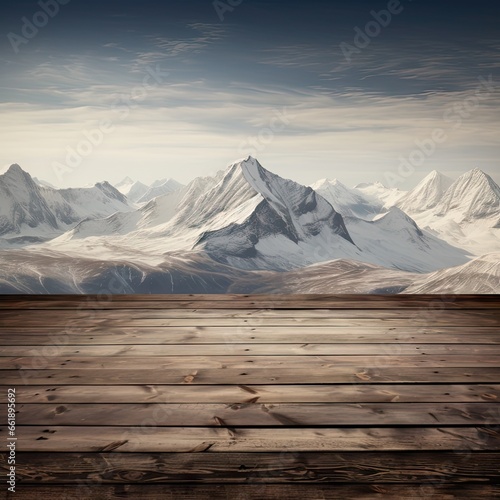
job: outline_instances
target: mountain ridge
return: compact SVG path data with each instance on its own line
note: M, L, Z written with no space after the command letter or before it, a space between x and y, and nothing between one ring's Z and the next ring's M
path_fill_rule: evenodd
M475 254L443 238L434 224L440 221L455 239L471 238L467 224L478 230L487 224L492 247L498 235L495 203L500 189L488 175L477 169L459 177L441 196L450 180L433 171L408 193L374 184L349 189L338 180L323 179L308 187L267 170L250 155L230 164L213 176L195 178L189 184L157 196L143 204L132 204L122 191L137 183L125 177L116 187L103 180L90 188L55 189L38 185L19 165L13 165L0 179L0 224L15 209L11 220L18 223L17 232L4 231L0 237L0 247L16 249L8 257L16 256L17 247L26 247L18 253L33 260L33 264L23 275L0 260L3 290L9 289L9 272L23 283L20 289L47 290L94 290L98 283L122 272L131 277L128 291L169 290L169 285L160 280L172 280L171 290L198 290L203 294L215 290L237 290L244 280L253 291L259 280L273 276L266 286L273 288L273 280L288 290L321 290L324 271L324 288L333 291L336 284L349 291L349 277L353 279L351 291L363 290L367 293L397 293L413 283L424 283L431 272L440 272L454 265L465 276L469 269L460 270ZM49 257L58 255L73 275L74 286L64 288L62 282L64 274ZM438 217L434 212L445 202L449 213ZM44 262L50 262L51 268L44 279ZM160 179L155 186L169 185L169 180ZM376 279L395 281L377 286ZM465 223L467 215L475 217L473 224ZM433 206L423 209L418 200ZM390 205L390 200L399 200L398 205ZM480 279L481 272L469 274ZM451 275L445 274L445 280L453 280ZM185 285L193 279L193 288ZM411 208L403 211L404 202ZM364 288L363 275L368 280Z

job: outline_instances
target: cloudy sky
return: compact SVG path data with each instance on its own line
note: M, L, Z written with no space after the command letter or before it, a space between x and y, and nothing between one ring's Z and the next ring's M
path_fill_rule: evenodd
M115 183L126 175L147 182L170 176L182 182L217 171L236 159L252 154L269 170L306 184L325 177L338 178L349 185L376 180L408 188L434 168L455 177L477 166L499 180L500 174L500 27L500 3L484 0L474 2L407 0L336 1L208 0L137 1L119 0L18 0L2 7L0 23L0 169L15 162L34 175L60 186L84 185L105 179Z

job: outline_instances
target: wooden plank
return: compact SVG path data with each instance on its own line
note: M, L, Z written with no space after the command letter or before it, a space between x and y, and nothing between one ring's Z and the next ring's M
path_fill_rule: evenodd
M500 498L500 485L476 483L472 484L444 484L439 481L430 480L421 484L388 484L384 483L364 484L276 484L193 484L189 485L175 484L143 484L137 485L131 484L99 485L83 482L79 485L61 485L43 484L31 485L23 484L18 486L16 498L26 500L55 499L102 500L128 499L133 500L212 500L216 499L233 500L346 500L350 499L363 500L420 500L424 499L435 500L453 500L457 499L480 500Z
M394 428L324 428L245 428L231 429L216 427L209 428L187 427L163 427L141 426L135 427L71 426L19 426L17 448L23 452L79 452L83 453L100 452L107 450L122 453L138 452L145 453L214 453L229 452L264 453L285 451L290 452L322 452L332 449L336 452L381 450L386 451L475 451L479 450L500 451L500 434L487 428L473 427L450 427L428 428L416 427ZM6 435L6 428L0 428L0 436Z
M225 385L229 381L237 385L262 384L329 384L336 383L343 384L362 383L366 384L395 383L423 383L446 384L452 383L479 384L499 383L500 377L500 368L482 367L453 368L409 367L404 369L389 367L368 368L364 367L323 367L315 370L305 370L289 368L256 369L248 368L244 370L224 369L212 369L190 370L177 369L132 371L124 369L108 369L80 370L76 369L52 370L0 370L0 386L35 385L95 385L194 384L207 385L220 384Z
M255 317L243 318L233 318L227 317L217 318L151 319L123 318L119 319L71 318L67 319L55 317L42 324L57 329L65 328L73 330L79 330L91 327L110 328L139 327L196 327L201 325L209 327L242 327L246 326L253 327L312 327L316 326L331 327L359 327L364 328L379 327L395 327L418 326L422 327L437 326L451 326L456 325L473 327L478 326L500 327L500 317L480 316L454 320L446 317L418 317L411 320L407 318L334 318L330 317L320 318L296 318L292 317L272 318ZM7 330L13 327L38 327L42 322L37 318L20 318L16 319L1 319L2 329Z
M16 421L18 426L27 425L91 425L134 426L148 422L155 426L245 426L260 427L265 426L385 426L408 425L500 425L500 404L488 402L480 403L359 403L355 404L335 403L268 404L250 403L220 404L179 404L161 403L120 404L116 403L104 404L16 404Z
M263 343L277 344L282 343L293 343L295 337L300 337L301 342L311 344L358 344L363 343L384 344L397 343L420 344L500 344L500 332L495 328L460 329L448 328L438 329L432 332L409 328L364 330L357 328L325 328L321 327L303 328L252 328L248 327L232 328L189 328L171 328L148 330L150 329L97 330L92 333L71 332L38 329L37 333L19 333L14 330L0 333L0 345L65 345L69 344L80 345L137 345L196 344L221 344L229 342L233 344L248 343L252 344Z
M294 356L280 355L262 355L258 356L248 355L211 355L207 356L187 355L181 356L177 355L159 356L85 356L80 354L75 356L53 356L41 358L39 356L23 357L0 357L0 369L19 369L23 370L52 369L70 369L92 370L96 368L109 369L118 369L125 368L132 370L156 369L160 370L173 368L196 369L245 369L250 365L253 369L264 368L280 368L291 367L304 370L338 366L385 367L395 366L404 367L417 367L421 366L438 367L500 367L500 355L437 355L432 353L425 355L378 355L372 356L298 355Z
M268 308L262 309L228 309L180 308L160 310L143 309L139 308L120 310L94 310L90 311L60 310L56 314L50 310L23 310L19 311L7 310L0 310L0 318L2 322L9 320L22 319L38 319L41 324L50 323L54 320L81 319L85 320L114 319L176 319L243 318L297 318L318 319L322 318L335 319L400 319L419 320L423 318L429 321L436 319L453 321L459 324L463 321L485 317L498 319L500 315L497 310L455 310L451 311L443 310L383 310L355 309L349 310L313 309L282 310L272 309L269 304Z
M169 304L178 302L181 308L186 303L195 303L197 307L214 308L213 303L221 302L228 304L238 303L250 308L253 303L266 305L272 303L274 307L302 308L315 307L335 308L358 307L364 308L373 307L394 309L400 307L406 308L417 307L440 309L444 307L487 308L491 306L498 308L500 304L500 299L498 295L406 295L387 295L311 294L280 295L276 294L256 294L252 295L244 294L179 294L164 295L158 294L136 295L25 295L3 295L0 304L0 308L22 308L40 304L47 304L47 307L112 307L119 308L122 303L128 307L153 307L156 303L164 307Z
M62 327L78 323L81 326L97 325L130 326L198 326L200 322L208 326L240 325L245 326L291 326L295 325L328 326L332 325L345 326L361 326L371 324L377 326L406 325L410 326L443 325L456 324L462 326L500 326L500 314L497 310L480 311L476 310L442 311L362 310L244 310L224 310L188 309L152 310L136 309L117 311L113 310L97 311L58 311L57 315L50 311L12 311L4 310L0 311L0 321L4 329L15 326L34 326L42 324L46 326Z
M497 484L500 472L500 453L486 452L471 454L467 452L357 452L293 453L165 453L151 454L129 453L20 453L16 470L20 483L32 484L55 483L79 484L150 483L235 483L317 483L368 484L389 483L422 485L450 483ZM0 456L2 467L6 467L6 453Z
M0 310L117 310L132 309L136 308L158 310L185 308L214 309L260 309L272 307L277 310L290 310L307 309L352 310L360 309L379 310L463 310L467 309L486 310L497 310L500 301L492 301L482 302L477 300L451 302L436 300L432 302L425 302L421 300L388 301L368 302L361 298L356 301L339 299L331 302L316 302L299 300L293 301L275 295L275 299L263 300L237 299L233 300L177 301L161 301L157 300L143 301L137 301L132 299L128 301L87 301L83 299L79 301L42 301L38 300L26 301L7 301L2 297L0 304Z
M196 344L154 345L129 345L125 346L115 345L54 345L8 346L0 347L0 357L22 357L31 356L40 358L38 364L38 368L43 368L43 364L50 357L64 357L71 359L78 357L121 357L125 358L134 357L196 356L202 353L207 356L329 356L379 356L383 357L398 356L452 356L456 355L485 356L500 356L500 345L452 344L409 344L405 343L383 344L310 344L306 343L294 344L233 344L229 342L224 344L213 344L200 346Z
M376 385L362 384L324 385L221 385L215 386L189 385L99 386L86 386L82 385L68 386L16 386L16 399L18 403L147 403L155 402L170 403L246 403L253 400L260 403L318 403L343 402L347 403L370 402L465 402L500 401L500 384L483 385L477 384L468 385L462 384L438 385L421 384L415 385ZM0 391L0 403L7 403L7 391Z

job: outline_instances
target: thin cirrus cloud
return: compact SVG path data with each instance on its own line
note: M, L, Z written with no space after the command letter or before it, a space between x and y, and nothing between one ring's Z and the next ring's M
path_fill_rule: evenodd
M13 153L24 149L20 140L26 127L33 127L32 139L34 150L43 150L54 161L60 161L67 145L77 145L82 130L91 128L101 120L113 120L117 127L95 154L107 160L115 149L120 150L119 161L120 167L143 161L144 151L154 151L155 158L164 156L164 163L189 164L190 169L181 181L188 181L193 175L202 175L204 171L198 160L191 162L188 151L192 149L195 136L198 154L214 166L227 164L227 159L241 156L239 149L247 136L264 127L277 110L287 110L290 121L286 129L262 152L274 160L283 151L301 151L301 161L307 157L306 151L322 151L337 168L356 167L360 174L363 167L356 164L360 155L378 157L388 166L397 162L394 151L411 152L414 138L427 136L436 127L449 128L451 146L456 143L473 148L479 143L486 146L495 144L497 138L491 131L497 120L495 112L481 113L480 119L470 120L457 131L443 121L443 113L456 102L467 99L468 93L452 97L447 94L430 94L426 97L402 97L397 99L354 92L326 96L315 92L303 93L298 100L297 91L279 92L263 88L257 93L247 93L245 87L235 84L227 90L211 87L204 81L161 86L151 91L146 100L130 111L128 120L121 120L111 105L112 97L128 91L127 86L112 86L98 89L102 99L99 106L88 104L97 90L82 89L66 95L68 107L53 107L11 104L1 108L0 127L9 129L4 142ZM324 173L319 166L308 167L307 176L298 161L279 161L279 173L305 182ZM97 176L100 170L88 165L69 177L69 181L83 183L85 178L80 173L91 171ZM9 117L16 115L15 126Z
M318 11L290 1L286 13L269 2L257 1L229 10L221 23L210 3L196 3L197 7L163 5L158 13L142 11L133 2L121 2L123 12L94 10L95 21L76 22L81 4L68 5L64 26L55 19L15 57L7 46L0 47L0 56L6 70L0 73L0 131L4 140L0 165L17 162L38 177L63 185L84 184L105 178L116 182L123 173L145 181L172 175L183 182L215 170L243 155L250 140L256 141L255 154L269 169L308 184L322 177L337 177L348 184L380 179L387 170L395 171L401 159L415 150L415 140L428 138L437 127L446 131L447 139L414 175L422 175L435 168L454 175L479 165L493 175L497 167L500 94L497 89L499 41L491 29L463 35L451 29L431 30L426 38L409 12L347 61L340 48L341 41L352 43L352 26L362 26L372 7L368 1L360 15L353 9L345 15L335 2L317 2ZM75 148L86 130L91 130L103 121L113 122L113 130L94 151L61 181L54 176L53 163L63 161L68 147ZM459 126L444 117L479 92L479 76L487 79L491 75L493 85ZM264 141L258 138L279 118L283 119L283 126ZM152 72L160 72L162 80L144 89L144 79ZM76 33L74 39L61 34L72 27ZM416 176L407 181L412 184L419 180Z

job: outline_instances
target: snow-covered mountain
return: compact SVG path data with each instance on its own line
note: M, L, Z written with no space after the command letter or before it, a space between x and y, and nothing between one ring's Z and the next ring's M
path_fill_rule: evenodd
M282 178L266 170L254 159L250 157L232 164L214 177L196 179L184 188L156 198L133 214L118 214L101 221L84 221L72 231L53 241L51 246L72 251L87 245L97 249L96 245L121 247L128 259L133 253L143 252L159 256L166 252L195 250L206 254L218 262L244 269L266 269L283 270L299 267L330 258L361 258L361 252L352 241L342 219L329 203L312 189ZM103 237L98 242L95 235Z
M46 181L42 179L38 179L37 177L32 177L33 181L38 185L42 187L47 187L55 189L57 189L56 187L47 181Z
M334 208L338 212L345 216L353 216L370 220L376 215L380 213L382 206L376 203L357 189L351 189L347 187L338 180L322 179L311 185L313 189L327 200Z
M127 197L127 199L133 203L137 203L139 199L147 193L149 189L149 187L139 181L133 181L130 177L126 177L114 186L115 188Z
M411 191L397 201L397 206L402 210L411 214L422 212L436 207L442 200L443 196L453 183L452 179L434 170L427 176Z
M435 207L434 214L439 217L445 216L454 220L459 223L463 222L472 223L477 220L489 220L496 226L500 221L500 188L489 175L478 169L475 169L468 172L457 179L444 194L441 200Z
M172 178L164 178L154 181L150 186L151 188L155 188L157 187L164 186L170 191L168 192L173 191L183 187L183 184L179 183L179 182Z
M115 188L127 197L127 199L133 203L144 204L159 196L181 189L183 185L175 180L170 178L157 180L149 186L139 181L134 181L128 176L114 186Z
M186 187L155 199L135 212L115 214L103 220L86 220L48 245L52 248L77 254L85 248L87 254L100 258L104 255L112 258L139 259L148 263L160 261L167 252L192 251L202 252L218 262L242 269L290 270L334 259L348 259L411 272L429 272L446 266L464 264L468 259L465 253L420 230L412 220L395 207L384 217L372 222L353 217L343 218L328 201L312 189L282 178L266 170L254 159L250 157L233 164L213 177L195 179Z
M152 247L155 240L155 234L164 229L166 224L177 214L189 211L198 198L216 184L223 176L222 170L214 177L197 177L187 185L177 190L155 198L135 211L123 213L118 212L104 219L91 219L82 221L73 229L54 241L54 246L58 246L64 242L88 238L95 238L111 236L128 235L136 240L140 240L144 230L153 229L148 237ZM165 243L160 241L161 253L165 252Z
M351 217L346 218L346 225L357 245L364 253L365 257L363 261L390 268L400 269L405 271L425 273L446 267L463 264L467 262L469 258L466 252L447 243L427 232L421 230L413 219L412 219L397 207L392 207L387 213L377 217L372 221L366 221Z
M150 201L159 196L176 191L185 186L171 178L154 182L150 187L137 201L137 203L146 203Z
M457 273L464 279L481 280L486 274L467 266L473 253L466 243L472 240L483 247L488 236L488 245L497 251L500 247L498 203L500 189L489 176L477 170L467 173L446 189L447 179L435 171L408 194L376 184L348 188L338 181L323 180L307 187L269 172L254 158L248 157L230 165L213 176L196 178L185 187L163 179L151 188L168 190L145 203L133 205L121 191L104 181L90 188L60 189L40 186L16 164L0 177L0 245L0 292L53 293L93 293L120 274L126 293L211 293L266 291L307 293L324 290L341 293L398 293L410 285L418 290L442 284L445 277L453 284ZM117 187L129 194L136 182L127 177ZM484 286L491 288L497 274L491 273ZM390 205L393 200L409 211ZM443 271L451 266L458 266L448 274ZM484 289L474 284L469 289Z
M453 246L461 248L474 257L500 249L500 188L489 175L478 169L474 169L464 174L455 181L436 171L431 172L410 192L400 191L394 188L387 188L379 183L358 185L350 191L360 192L372 207L374 212L385 213L393 206L398 207L415 221L421 229L448 243ZM353 200L338 193L343 202L338 204L340 213L361 216L356 211L359 205L357 200ZM327 197L324 183L321 187Z
M200 197L194 209L180 214L173 222L184 226L202 228L194 247L201 248L216 260L238 267L282 270L289 269L318 261L318 256L321 251L342 257L359 256L359 251L353 243L342 218L327 201L312 189L280 177L263 168L254 158L250 157L230 166L219 183Z
M427 206L422 196L419 202L415 196L411 203L401 205L418 224L440 238L455 246L463 248L476 256L497 251L500 247L500 188L490 176L478 169L474 169L460 176L440 197L436 196L438 203Z
M354 189L360 192L371 202L374 207L378 207L379 212L396 205L403 197L407 195L407 191L403 191L396 188L389 188L378 182L373 183L363 183L356 185Z
M412 285L405 290L405 293L426 294L496 294L500 293L500 253L498 252L479 257L464 265L438 271L429 275L416 277Z
M60 189L38 186L27 172L23 171L19 165L15 164L10 167L6 173L0 176L0 236L4 241L17 242L43 240L55 237L85 218L102 218L118 211L123 212L131 210L126 198L107 182L99 183L92 188Z

